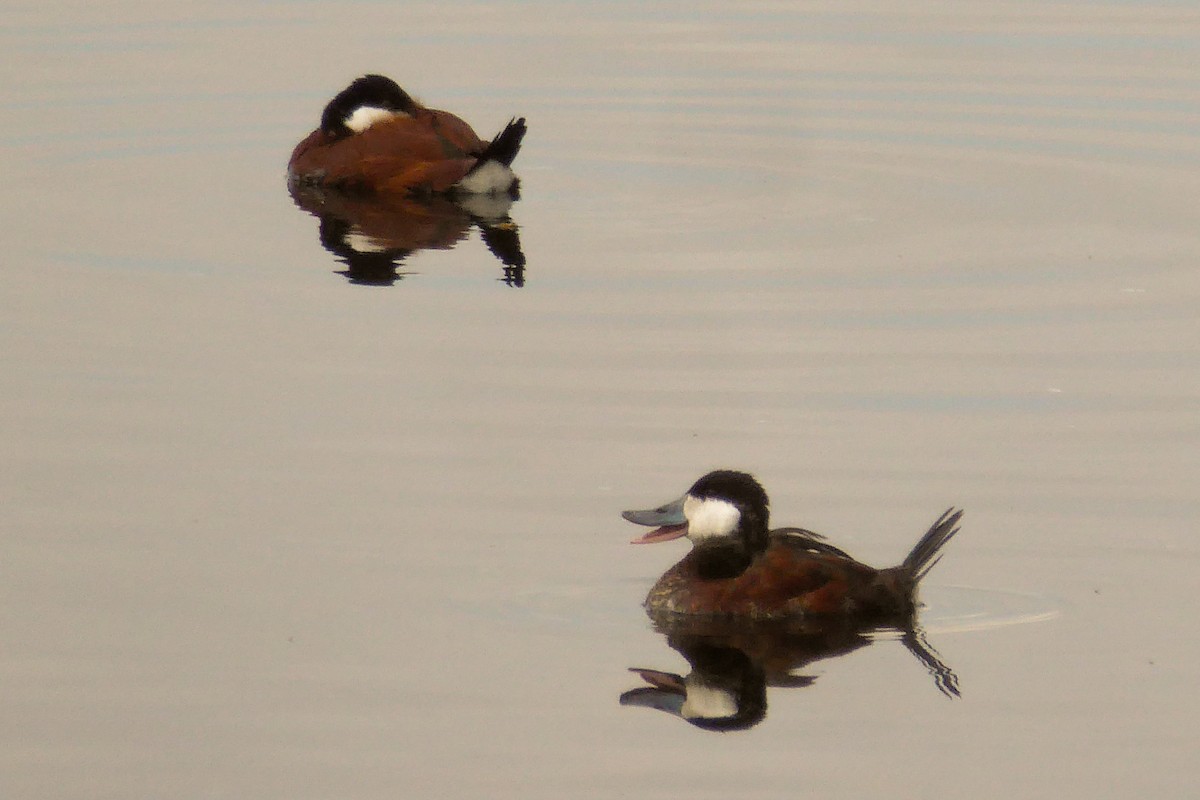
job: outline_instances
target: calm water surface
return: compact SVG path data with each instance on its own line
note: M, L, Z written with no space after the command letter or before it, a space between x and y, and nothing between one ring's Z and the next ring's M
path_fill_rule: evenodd
M4 245L0 402L5 434L0 575L0 796L36 798L715 797L1188 797L1195 790L1200 649L1194 630L1200 382L1200 12L1188 3L922 3L883 13L870 3L362 3L18 4L6 8L0 88ZM763 720L744 732L711 734L659 710L621 705L621 694L698 667L650 626L638 603L684 547L634 548L618 510L663 501L718 465L755 470L772 494L776 522L816 528L870 564L894 564L946 505L966 507L965 527L925 586L927 641L956 673L962 697L951 701L894 634L814 645L768 681ZM365 71L387 72L431 105L454 109L488 136L516 113L531 124L518 164L525 196L511 208L527 263L517 287L471 225L404 259L391 286L355 286L285 189L284 162L335 91Z

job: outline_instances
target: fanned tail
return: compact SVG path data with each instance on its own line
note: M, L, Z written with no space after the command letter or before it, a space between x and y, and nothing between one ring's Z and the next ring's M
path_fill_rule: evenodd
M913 587L932 569L941 558L941 550L959 530L958 524L963 514L962 510L951 507L938 519L916 544L899 567L911 579Z
M488 161L494 161L506 166L510 166L518 153L527 130L525 117L512 119L501 132L497 134L478 156L477 166Z
M511 121L477 156L475 162L455 187L456 193L506 195L513 199L519 197L519 180L509 166L519 151L526 129L524 117Z
M938 689L946 696L952 698L960 696L957 676L928 643L922 630L916 623L917 600L915 596L918 584L939 561L944 547L959 531L958 525L963 515L962 509L948 508L920 539L900 565L881 571L887 590L899 609L893 613L903 614L906 620L900 627L904 644L931 674Z

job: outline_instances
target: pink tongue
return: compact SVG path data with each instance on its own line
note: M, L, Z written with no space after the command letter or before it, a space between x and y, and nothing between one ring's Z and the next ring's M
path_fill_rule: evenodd
M679 538L685 535L687 531L687 523L678 525L660 527L652 531L641 537L631 540L631 543L640 544L663 542Z

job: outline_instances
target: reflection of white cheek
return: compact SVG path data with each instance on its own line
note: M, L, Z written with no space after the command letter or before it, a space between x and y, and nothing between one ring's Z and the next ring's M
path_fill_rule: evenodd
M688 521L688 537L695 541L711 538L730 536L737 528L740 518L740 511L729 501L713 498L696 499L690 496L684 502L684 513Z
M680 712L685 719L721 719L735 716L738 710L736 700L733 694L725 690L701 684L694 684L689 683L685 701Z

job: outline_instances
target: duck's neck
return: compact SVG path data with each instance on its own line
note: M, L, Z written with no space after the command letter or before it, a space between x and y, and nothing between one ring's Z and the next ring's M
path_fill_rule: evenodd
M727 542L705 544L694 548L692 555L697 573L701 578L708 580L728 579L738 576L750 566L756 554L748 549L741 541L731 540Z
M730 535L705 539L693 547L692 557L699 576L704 579L724 579L736 577L748 568L755 558L767 549L770 539L767 523L768 516L765 510L741 509L737 529Z

